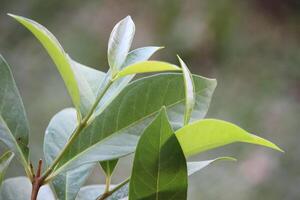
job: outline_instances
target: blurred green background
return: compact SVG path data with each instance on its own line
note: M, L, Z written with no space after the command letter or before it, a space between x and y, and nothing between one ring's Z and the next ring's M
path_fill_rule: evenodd
M149 45L161 45L167 47L158 53L154 58L176 63L176 53L183 58L194 73L218 79L218 86L208 116L233 122L256 134L271 140L276 143L285 150L285 154L250 145L235 144L209 152L192 159L197 160L225 156L233 156L239 159L237 163L220 162L190 178L189 199L194 200L202 199L209 200L300 200L300 139L299 135L300 109L300 0L214 0L151 0L147 1L135 0L95 1L55 0L47 1L31 0L23 1L1 0L0 9L0 51L10 64L25 104L31 127L31 157L35 164L42 155L42 146L45 128L53 115L60 110L71 105L64 85L51 60L37 40L26 30L5 14L9 12L31 18L46 26L58 39L69 54L78 61L101 70L107 70L106 54L108 37L115 23L127 15L131 15L136 24L136 36L133 44L133 48ZM130 173L131 160L122 159L113 178L113 183L119 182ZM95 169L87 184L104 183L100 169ZM15 161L9 171L9 176L16 176L24 174L19 164Z

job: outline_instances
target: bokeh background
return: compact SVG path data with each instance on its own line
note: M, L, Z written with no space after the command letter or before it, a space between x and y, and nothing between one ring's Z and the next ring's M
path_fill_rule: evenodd
M147 1L135 0L124 0L104 1L55 0L47 1L31 0L25 1L1 0L0 13L0 51L10 64L25 104L31 127L31 157L35 164L42 155L42 146L45 128L53 115L60 110L71 105L70 101L63 83L51 60L37 40L24 28L5 14L9 12L31 18L46 26L58 39L69 54L78 61L103 71L107 70L106 54L108 37L115 23L127 15L131 15L136 24L136 36L133 44L133 48L149 45L162 45L167 47L158 53L154 58L176 63L176 53L183 58L194 73L218 79L218 86L208 116L233 122L258 135L272 140L285 150L285 154L250 145L236 144L215 150L193 158L193 160L207 159L219 156L233 156L239 159L237 163L219 162L190 178L189 199L194 200L202 199L209 200L300 200L300 147L299 142L300 104L300 0L214 0L151 0ZM118 166L113 179L113 183L119 182L130 173L131 162L123 159ZM96 184L104 181L99 168L94 171L86 184ZM9 171L9 176L16 176L24 174L18 163L14 162Z

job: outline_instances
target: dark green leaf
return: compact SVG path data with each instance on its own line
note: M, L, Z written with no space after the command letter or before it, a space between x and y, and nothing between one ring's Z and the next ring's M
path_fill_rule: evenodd
M108 161L100 162L100 164L105 173L108 178L110 178L111 177L116 166L118 162L118 160L112 160Z
M136 149L132 172L131 175L129 190L129 199L132 200L147 199L151 200L182 199L186 199L187 195L187 187L188 183L187 174L187 167L185 158L180 145L168 121L166 110L163 108L159 115L155 119L145 130L139 141Z
M9 151L5 153L0 157L0 187L1 185L3 180L7 169L14 156L14 153Z
M46 130L44 141L44 153L46 162L49 166L65 145L77 125L76 110L72 108L68 108L61 111L54 116L51 120ZM94 166L94 164L87 164L58 175L55 178L52 183L57 197L61 200L73 200L76 196L80 188L85 182L90 173Z
M140 135L153 119L163 105L165 105L172 125L175 129L183 125L183 111L185 107L185 99L183 79L182 74L161 74L141 79L133 82L126 87L120 94L107 108L103 113L96 117L90 126L85 129L76 139L73 144L69 146L67 150L52 176L58 173L83 164L98 161L103 161L115 159L128 154L134 152L138 140ZM201 118L206 114L212 94L216 85L215 80L208 79L198 76L194 76L196 99L196 103L195 108L192 114L192 118Z
M28 163L28 157L29 151L28 147L29 133L29 127L24 108L21 98L9 67L4 59L0 54L0 76L1 74L0 83L0 140L14 152L23 165L27 174L29 175L31 174L30 169Z

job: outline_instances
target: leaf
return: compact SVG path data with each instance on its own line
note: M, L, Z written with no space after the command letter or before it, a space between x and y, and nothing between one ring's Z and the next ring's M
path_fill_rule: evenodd
M67 55L53 34L43 26L36 22L27 18L11 14L7 14L17 20L20 23L25 26L28 30L32 32L35 37L39 40L50 56L55 64L63 79L73 102L78 111L80 110L80 96L79 91L74 73Z
M151 124L146 128L139 141L136 149L129 187L129 200L148 199L162 200L169 199L187 199L187 187L188 183L187 176L187 167L185 157L178 141L168 120L166 111L164 107L159 114Z
M97 108L96 109L95 114L96 116L100 114L109 104L128 84L134 77L136 75L132 74L125 77L120 78L113 83L113 84L105 94L101 101L99 103ZM148 46L150 47L145 47L136 49L132 51L128 54L124 63L121 68L122 69L129 65L131 65L135 63L147 60L157 51L163 47ZM112 174L113 170L117 163L116 159L115 161L105 161L100 163L102 168L106 174L107 175ZM103 87L111 77L110 73L109 71L106 75L106 79L107 80L103 81Z
M177 67L178 66L166 62L158 61L142 61L144 62L139 62L128 66L126 67L122 70L116 75L115 79L129 75L133 74L144 73L154 72L171 71L178 71L181 69Z
M31 199L30 196L31 198L32 185L30 181L27 177L17 177L13 178L10 178L5 180L2 185L0 189L0 199L3 200L27 200ZM53 194L49 185L45 185L40 188L38 195L37 200L55 200L55 198Z
M78 86L81 100L80 103L80 110L83 117L85 117L88 112L89 111L96 100L98 87L102 84L106 75L105 73L83 65L69 58L72 65L72 68L74 72Z
M255 144L260 145L271 148L276 150L283 151L278 147L269 141L249 133L237 126L231 123L225 121L213 119L204 119L185 126L177 131L176 130L176 135L186 156L188 157L205 151L232 143L237 142L242 142Z
M1 74L0 83L0 139L11 151L15 153L17 158L21 162L24 167L27 174L31 175L30 169L28 163L28 157L29 151L28 147L29 135L29 127L27 119L22 100L11 72L10 68L4 59L0 54L0 76Z
M0 157L0 188L1 186L1 185L5 175L7 169L14 156L14 153L9 151L5 153Z
M224 160L232 161L236 161L236 159L231 157L220 157L215 159L203 161L189 162L187 162L188 174L188 176L190 176L199 171L200 171L206 167L217 161Z
M75 200L96 200L98 196L99 196L104 193L105 189L105 185L90 185L88 186L87 186L80 188L80 190Z
M161 74L152 76L135 81L128 85L106 109L103 113L96 117L93 122L78 135L73 144L68 147L65 153L51 176L55 176L56 174L81 165L87 163L98 161L105 161L118 158L134 152L138 140L140 135L153 119L159 111L161 107L165 105L172 125L176 129L182 126L185 95L184 92L183 78L181 74ZM203 118L207 111L211 97L216 85L215 80L205 78L198 76L194 76L196 99L196 105L191 117L196 118Z
M110 160L108 161L100 162L100 164L107 177L109 178L111 177L116 166L118 162L118 160Z
M45 158L47 165L50 165L60 152L67 142L77 125L76 110L72 108L68 108L61 111L54 116L51 120L46 130L44 141L44 152ZM85 182L94 166L94 164L87 164L58 175L55 178L52 183L54 189L57 196L60 200L71 200L75 198L80 188Z
M186 96L185 102L186 104L184 116L184 123L185 125L189 123L192 112L195 105L195 92L193 80L192 75L186 65L180 57L178 56L182 69L184 78L185 88L185 98Z
M200 171L206 167L218 161L225 160L232 161L236 161L236 159L231 157L221 157L211 160L201 161L191 162L187 162L187 166L188 176L190 176ZM86 186L80 189L78 196L82 197L82 199L75 199L78 200L93 200L95 199L103 193L104 189L104 185L89 185L91 186ZM117 200L122 199L127 197L128 198L129 187L129 183L127 183L119 189L111 196L107 199L110 200ZM85 198L82 196L86 196L91 198ZM93 195L88 195L88 194L92 194Z
M106 93L104 97L102 98L97 107L95 114L95 116L99 115L111 102L128 84L134 77L136 75L128 75L128 76L120 78L121 79L116 80ZM124 63L121 68L122 69L126 67L127 66L140 62L148 60L154 53L162 48L163 47L148 46L150 47L144 47L136 49L130 52L129 53ZM104 81L103 80L102 89L108 81L111 77L111 72L108 72Z
M128 16L116 24L111 33L108 44L108 61L112 74L113 78L116 73L117 73L124 62L126 58L128 53L134 36L135 30L135 26L130 16Z

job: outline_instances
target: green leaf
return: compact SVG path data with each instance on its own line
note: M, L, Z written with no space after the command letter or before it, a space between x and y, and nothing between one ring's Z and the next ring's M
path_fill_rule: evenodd
M215 148L228 144L236 142L242 142L255 144L260 145L271 148L277 150L282 151L281 149L271 142L255 135L249 133L237 126L231 123L225 121L213 119L205 119L193 123L186 126L180 129L175 133L181 145L184 152L187 157Z
M108 61L112 74L112 76L116 75L120 68L123 64L126 58L130 48L134 36L135 30L135 26L130 16L128 16L116 24L111 33L108 44Z
M99 103L95 113L96 116L100 114L111 102L128 84L134 77L136 75L132 74L125 77L120 78L116 80L106 93ZM130 65L147 60L157 51L163 47L148 46L150 47L144 47L136 49L128 53L126 59L121 68L122 69ZM106 175L111 175L117 163L116 159L115 161L105 161L100 163ZM108 82L109 79L110 81L111 75L109 71L106 76L106 80L104 81L103 82L103 88Z
M61 111L54 116L51 120L46 130L44 141L44 153L47 166L50 165L64 147L77 125L76 110L72 108L68 108ZM61 200L71 200L75 198L80 188L85 182L94 167L94 164L87 164L58 175L55 178L52 183L54 189L57 197Z
M134 77L136 75L132 74L134 75L129 75L125 77L119 78L121 79L116 80L106 93L104 97L102 98L97 107L95 114L95 116L99 115L111 102L128 84ZM140 62L148 60L154 53L162 48L163 47L148 46L150 47L144 47L136 49L130 52L129 53L124 63L121 68L122 69L130 65ZM108 82L111 78L111 69L107 74L101 88L103 88Z
M105 161L118 158L134 152L138 140L140 135L153 119L159 111L162 106L166 106L170 121L175 130L183 126L183 111L185 107L185 100L183 78L181 74L159 74L157 75L137 80L128 85L108 107L104 112L95 118L93 122L78 135L73 144L68 147L65 153L51 176L55 176L58 173L83 164L98 161ZM203 118L207 111L211 97L216 85L216 80L208 79L198 76L194 76L196 99L196 103L195 108L192 114L193 118L198 119Z
M29 133L29 127L26 115L22 101L18 90L9 67L7 63L0 54L0 76L1 74L0 83L0 139L10 150L14 152L24 167L27 175L31 176L30 169L28 163L28 157L29 151L28 147Z
M218 161L225 160L232 161L236 161L236 159L231 157L221 157L211 160L201 161L191 162L187 162L187 166L188 176L190 176L200 171L206 167ZM75 200L93 200L95 199L103 193L105 185L89 185L91 186L86 186L80 189L78 196L80 195L81 198ZM111 196L107 199L110 200L117 200L122 199L128 197L129 187L129 183L127 183L119 189ZM91 198L84 198L84 196L89 197Z
M185 102L186 104L184 116L184 123L185 125L189 123L192 112L195 105L195 92L193 80L192 75L186 65L180 57L178 56L182 69L184 78L185 88L185 98L186 96Z
M3 200L27 200L31 199L30 196L31 198L32 185L30 181L27 177L17 177L13 178L10 178L5 180L2 185L0 189L0 199ZM38 195L37 200L55 200L55 198L53 194L49 185L45 185L40 188Z
M177 67L178 66L166 62L158 61L143 61L145 62L140 62L130 65L126 67L122 70L116 75L115 79L117 79L128 75L142 73L156 72L169 71L178 71L181 69Z
M116 166L118 162L118 160L112 160L108 161L100 162L100 164L107 177L109 178L111 177Z
M136 149L132 172L131 175L129 190L129 200L150 199L162 200L171 199L187 199L187 187L188 183L187 174L187 167L185 158L180 145L168 121L166 110L163 108L160 113L150 125L146 128L139 141Z
M1 185L5 175L7 169L14 156L14 153L9 151L5 153L0 157L0 188L1 186Z
M70 58L72 66L77 82L79 90L81 102L80 100L80 110L83 117L87 114L96 100L98 87L102 84L106 75L105 73L83 65L75 61Z
M55 64L63 79L74 104L78 111L80 110L80 96L79 91L74 73L71 66L70 61L65 52L53 34L43 26L36 22L32 20L16 15L7 14L12 17L25 26L28 30L32 32L34 36L38 39L47 51L50 56Z
M190 176L199 171L200 171L206 167L217 161L224 160L232 161L236 161L236 159L231 157L220 157L215 159L203 161L189 162L187 162L188 174L188 176Z

